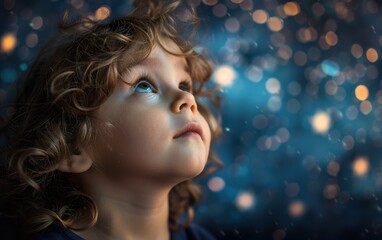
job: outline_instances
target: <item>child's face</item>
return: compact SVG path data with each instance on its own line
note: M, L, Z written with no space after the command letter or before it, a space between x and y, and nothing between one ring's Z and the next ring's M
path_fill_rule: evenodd
M99 109L97 116L102 122L106 122L107 130L101 130L97 136L93 159L96 165L108 176L121 182L121 178L128 180L132 178L174 180L184 180L195 176L201 172L205 166L209 151L211 136L209 127L203 116L198 112L194 96L188 91L192 91L192 87L186 85L193 81L185 69L187 65L185 57L177 57L166 52L160 47L156 45L147 59L135 66L126 74L125 81L133 84L130 86L121 82L108 99ZM171 40L165 41L171 51L181 51ZM186 134L177 135L186 129ZM187 131L186 126L192 127Z

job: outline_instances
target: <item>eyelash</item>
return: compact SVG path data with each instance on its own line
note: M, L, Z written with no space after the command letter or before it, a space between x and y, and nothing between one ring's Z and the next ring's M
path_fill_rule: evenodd
M154 90L154 94L155 93L157 92L157 88L155 84L154 85L153 81L147 73L144 73L134 82L133 86L134 90L138 85L140 83L143 81L145 81L149 83L149 84L153 86Z
M194 92L191 90L193 90L192 86L192 82L188 80L183 80L185 81L180 82L179 87L181 90L191 93ZM184 86L188 89L182 89L182 87L180 86Z
M157 88L155 84L153 82L149 75L150 74L144 73L134 82L133 86L134 88L142 81L146 81L153 86L155 91L153 92L157 92ZM192 83L193 82L189 80L185 80L179 83L179 89L182 89L180 90L185 91L191 93L193 92ZM184 85L186 88L185 90L183 87Z

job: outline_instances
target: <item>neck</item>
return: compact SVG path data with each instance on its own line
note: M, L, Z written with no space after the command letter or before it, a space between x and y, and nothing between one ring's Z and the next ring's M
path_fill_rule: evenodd
M129 186L123 185L123 191L121 186L112 185L108 186L103 185L100 180L95 183L93 179L89 187L87 182L86 189L92 189L88 193L94 200L98 208L99 212L97 224L92 228L76 233L86 239L170 239L168 222L169 214L169 208L168 197L171 186L165 187L154 186L141 182L135 184L131 180Z

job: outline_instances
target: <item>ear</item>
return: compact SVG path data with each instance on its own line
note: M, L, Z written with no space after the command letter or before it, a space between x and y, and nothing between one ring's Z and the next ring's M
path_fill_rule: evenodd
M59 171L73 173L81 173L86 171L91 167L93 162L92 159L87 152L83 149L82 149L75 153L72 153L68 159L64 159L59 163L58 168Z

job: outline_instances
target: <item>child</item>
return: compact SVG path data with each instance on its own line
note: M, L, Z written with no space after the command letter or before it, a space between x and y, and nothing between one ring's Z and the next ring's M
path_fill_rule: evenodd
M210 151L211 140L215 140L221 131L217 122L207 109L195 101L201 96L213 96L205 91L204 86L211 74L211 65L207 59L193 50L193 45L182 37L187 23L196 23L195 11L180 8L180 1L135 1L135 9L127 16L104 23L86 18L70 22L65 18L58 35L49 42L30 68L12 114L3 128L3 133L8 137L7 166L1 185L3 214L14 217L23 228L24 238L45 239L212 239L211 235L201 228L191 223L194 213L192 207L200 198L201 190L190 180L202 172L210 173L211 168L205 169L207 159L214 166L219 166L220 162Z

